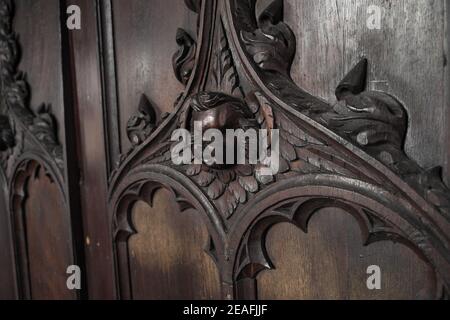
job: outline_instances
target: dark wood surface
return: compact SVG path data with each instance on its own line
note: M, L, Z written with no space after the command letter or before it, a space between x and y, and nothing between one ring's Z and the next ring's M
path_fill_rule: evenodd
M258 277L258 294L261 299L367 299L405 299L409 300L434 299L436 289L433 284L433 273L430 267L413 252L402 245L389 242L380 242L363 248L363 241L359 227L356 221L343 210L335 209L326 209L316 214L310 223L310 228L307 235L293 225L285 224L279 224L270 230L266 242L269 254L273 260L276 269L272 271L266 271ZM367 276L367 268L372 265L380 266L384 276L382 280L383 290L377 291L368 290L366 284Z
M103 124L104 118L101 65L100 60L96 2L88 0L70 1L67 4L77 4L84 13L83 18L83 29L87 32L71 32L70 36L72 48L73 67L72 72L74 87L74 106L76 118L74 120L77 124L78 147L80 159L79 167L80 171L81 206L83 221L83 230L85 243L87 278L89 296L94 299L111 299L115 297L115 289L110 223L110 219L107 207L107 188L108 174L106 137Z
M14 255L11 230L10 228L11 222L7 213L8 212L7 207L8 202L6 197L7 191L7 186L5 177L0 174L0 184L2 187L2 196L0 196L0 240L2 244L0 247L0 264L3 271L0 276L0 299L3 300L17 298L17 294L15 268L13 255Z
M4 197L0 197L0 298L89 299L422 299L448 298L450 266L448 189L441 182L450 178L448 67L448 3L443 0L366 1L296 0L274 1L258 0L255 8L244 5L255 1L207 0L200 11L198 1L156 0L16 0L14 26L22 50L20 64L13 71L25 70L31 93L25 107L38 119L41 104L49 105L54 121L55 140L33 141L33 128L24 128L24 148L12 147L5 173L0 179ZM211 114L228 118L223 128L218 120L212 124L222 130L241 122L282 131L282 159L287 169L269 181L261 180L252 168L235 167L222 171L217 168L173 165L168 157L170 132L178 126L191 130L190 120L204 120ZM362 98L385 119L382 128L390 133L384 139L363 130L377 119L369 111L358 118L348 106L361 109ZM66 267L78 263L83 271L83 291L70 291L65 287ZM65 7L73 3L81 7L82 30L65 30ZM383 7L382 31L366 29L367 6L373 4ZM382 268L382 291L369 291L366 286L367 266L375 264ZM144 127L130 125L134 115ZM63 150L61 155L52 153L54 144ZM426 170L443 165L444 173ZM177 73L191 70L191 80ZM152 120L141 116L142 110L152 113ZM348 131L355 123L361 124L356 133ZM398 120L385 110L398 110ZM346 112L351 121L340 118L339 112ZM1 109L0 114L18 120Z

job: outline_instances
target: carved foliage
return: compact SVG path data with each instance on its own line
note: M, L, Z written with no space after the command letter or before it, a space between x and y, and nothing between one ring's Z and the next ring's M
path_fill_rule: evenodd
M273 2L263 11L258 20L258 28L252 32L246 31L241 31L241 37L245 45L249 54L253 57L254 62L261 68L268 71L274 71L286 76L289 76L291 65L295 55L296 45L295 36L289 27L283 21L283 0L277 0Z
M158 115L156 110L145 95L142 95L140 101L138 109L139 114L130 118L127 125L127 131L128 137L131 143L135 146L140 144L152 133L155 128L157 120Z
M182 174L176 180L181 184L192 180L207 199L197 196L206 205L211 205L222 220L215 221L215 225L231 233L223 243L213 243L226 256L217 258L227 281L226 290L232 292L231 283L242 278L254 278L259 271L273 267L264 250L264 234L272 224L284 221L291 222L306 231L310 216L320 208L337 206L354 215L360 223L367 244L380 240L403 241L427 256L427 260L434 265L443 279L444 285L448 287L448 252L437 241L446 241L441 229L447 227L440 218L449 216L450 193L440 178L440 170L425 171L404 154L403 145L407 127L407 112L399 101L387 93L366 91L367 60L363 58L336 88L338 103L333 106L299 88L289 76L296 48L293 32L283 21L283 0L275 0L262 13L259 18L255 19L255 0L235 0L227 2L214 13L217 3L212 0L203 2L201 11L199 1L188 1L189 8L196 12L204 12L202 34L208 33L211 38L197 47L194 40L183 31L178 31L177 38L180 49L173 60L176 77L186 86L186 91L177 102L178 108L161 127L144 115L134 119L131 133L138 136L143 145L139 152L130 154L128 164L119 169L118 174L135 166L161 164ZM203 131L212 128L221 130L242 128L278 129L280 134L280 169L278 174L269 177L259 175L259 165L212 165L207 163L176 166L170 161L170 130L180 127L192 130L193 121L201 121ZM256 199L266 201L270 194L294 181L300 181L307 176L311 181L311 190L315 190L315 182L321 180L334 194L321 195L321 190L313 197L303 197L280 204L283 199L275 200L268 212L252 212ZM365 204L335 199L335 194L348 192L338 181L351 184L350 191L363 199L367 194L379 204L371 208ZM154 187L144 183L130 190L117 189L113 186L112 194L143 194ZM389 219L383 219L381 212L374 212L384 206L386 198L396 198L389 205ZM148 140L147 128L156 129L161 135ZM202 83L191 86L187 85L192 77L203 79ZM126 201L119 203L116 211L123 212ZM195 62L195 50L202 49L199 60ZM118 225L120 230L127 230L126 224L121 224L119 215Z
M292 52L287 48L295 48L295 38L291 37L292 32L282 20L282 0L276 0L264 11L256 24L245 24L238 20L236 24L240 27L241 39L247 52L253 59L260 73L261 77L267 84L267 88L272 91L275 95L294 109L346 139L377 159L399 175L446 216L450 216L449 211L435 203L448 203L450 199L450 190L443 184L441 178L436 175L439 169L434 170L432 175L435 182L433 188L428 188L423 179L428 173L407 157L403 150L407 127L407 113L404 106L396 99L387 93L379 92L365 91L367 72L367 59L362 59L349 73L337 87L336 92L338 103L334 106L329 105L317 98L312 96L297 86L290 78L289 74L292 61ZM235 1L236 16L239 20L239 13L245 10L255 10L253 1L250 5L246 2ZM329 155L335 154L340 152L335 149ZM433 196L429 197L429 189L432 190ZM441 182L436 184L436 178ZM436 201L430 201L432 197ZM286 65L278 61L283 61Z
M186 31L180 28L177 32L176 41L179 46L179 50L175 54L173 57L173 66L176 78L183 84L186 85L189 80L192 71L194 66L195 55L196 51L196 43L189 35Z
M12 29L13 5L12 1L6 0L0 0L0 7L0 123L0 147L3 168L6 168L8 159L14 154L13 149L18 142L18 138L25 139L23 145L27 148L37 149L41 151L62 170L63 163L62 148L57 140L55 120L49 111L49 106L42 105L36 114L28 107L29 99L29 92L25 77L17 68L19 57L19 50L15 34Z

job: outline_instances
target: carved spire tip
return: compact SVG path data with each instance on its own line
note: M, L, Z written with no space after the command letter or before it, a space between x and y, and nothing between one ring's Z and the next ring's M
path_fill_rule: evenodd
M363 57L356 65L344 78L337 87L336 92L336 96L338 100L341 100L345 95L350 93L353 94L358 94L364 91L366 87L367 75L368 66L368 62L367 58Z

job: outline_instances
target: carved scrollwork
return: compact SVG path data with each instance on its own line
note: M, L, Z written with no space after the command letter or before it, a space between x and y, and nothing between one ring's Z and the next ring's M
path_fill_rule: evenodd
M291 55L285 53L283 61L288 62L288 69L278 63L276 68L258 62L254 57L263 57L270 56L279 51L279 39L290 41L295 48L295 40L288 40L291 33L289 28L282 20L282 0L276 0L261 14L258 24L254 24L249 31L249 24L242 26L241 36L247 52L252 56L262 73L262 77L267 83L267 87L280 98L295 109L328 128L333 132L350 141L397 173L414 188L428 199L440 197L439 201L430 201L434 203L448 203L450 199L450 190L444 184L441 177L437 177L438 169L433 170L434 188L429 188L425 183L423 177L429 174L412 160L407 157L403 150L407 127L407 113L405 107L396 99L387 93L379 92L365 91L368 61L363 58L348 74L337 87L336 92L338 103L333 107L310 95L296 85L290 78L290 70L292 63ZM262 46L258 41L249 42L245 36L257 33L266 38ZM268 25L286 36L264 33ZM445 206L434 205L448 218L450 214L448 210L444 210ZM251 1L250 9L255 11L255 1ZM237 12L243 4L238 1L236 5ZM428 189L434 190L431 198ZM437 185L436 178L441 181ZM265 20L265 26L260 23Z
M140 144L153 132L155 128L157 123L157 119L158 115L156 110L145 95L142 95L138 108L139 114L130 118L127 125L127 131L128 137L131 143L135 146Z
M386 93L366 91L367 60L363 58L336 88L337 104L331 105L299 88L291 79L290 73L296 49L295 36L287 24L283 22L283 0L275 0L256 19L255 0L212 0L200 2L188 1L188 7L200 14L197 45L186 33L179 31L177 41L182 47L174 57L175 76L186 86L185 92L177 99L174 112L157 125L135 150L127 155L112 179L110 194L112 200L127 192L130 182L126 172L156 165L179 173L174 184L193 183L201 194L194 195L213 212L215 230L223 230L223 239L214 242L217 263L222 273L224 297L236 297L235 284L241 277L254 278L259 271L271 267L270 261L264 253L261 237L265 229L257 226L258 220L267 226L280 221L288 221L306 229L309 218L322 205L339 206L355 216L361 225L367 245L375 241L386 239L405 243L435 268L438 277L448 291L450 279L450 246L449 191L442 181L439 169L428 171L421 168L403 152L403 146L407 128L407 113L405 107L394 97ZM253 128L280 131L280 171L272 176L259 175L259 165L212 165L208 163L184 165L174 165L171 160L171 134L174 129L180 128L192 130L194 120L200 122L203 131L211 128L220 130ZM296 189L285 195L282 191L289 187ZM117 213L120 203L114 202L113 211Z
M174 54L173 60L173 64L174 70L176 77L182 84L186 85L191 75L194 65L195 56L196 50L196 44L195 42L186 31L181 28L177 30L176 41L180 48L178 52Z
M241 31L241 37L247 49L248 53L252 56L255 63L262 69L269 71L273 71L285 76L289 76L291 65L295 55L296 47L296 40L292 31L283 21L283 13L284 9L283 0L277 0L273 2L263 11L258 20L258 28L252 31Z
M40 106L35 114L28 106L29 100L29 91L25 76L17 69L19 61L19 50L15 34L12 29L13 7L13 2L8 0L1 0L0 5L0 100L0 145L2 166L6 171L14 161L13 157L17 157L21 153L35 149L42 151L50 160L56 164L60 171L58 174L62 173L63 159L62 148L58 141L56 124L53 116L49 110L49 106L45 105ZM21 148L15 151L15 147ZM20 139L24 139L21 143Z

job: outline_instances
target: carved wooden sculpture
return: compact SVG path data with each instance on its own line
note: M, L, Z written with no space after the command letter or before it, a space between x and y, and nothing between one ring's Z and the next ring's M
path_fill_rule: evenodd
M358 221L366 239L366 245L385 239L405 243L434 268L437 284L436 298L447 298L450 286L450 193L442 181L439 168L428 171L421 168L403 152L403 146L407 128L407 113L401 103L387 93L366 91L367 60L363 59L344 79L336 89L337 105L331 105L305 92L291 80L290 71L295 54L296 40L292 31L283 21L283 0L275 0L257 19L255 11L256 0L185 0L187 7L198 14L198 31L196 39L183 30L177 31L176 42L180 47L173 59L173 69L178 80L185 85L185 91L175 100L175 108L172 114L160 114L143 95L136 115L128 121L127 132L133 147L122 156L110 180L109 201L120 299L134 298L130 282L128 239L136 232L131 221L131 209L140 199L151 204L156 190L163 188L169 190L174 196L182 211L192 208L202 217L210 236L208 251L219 269L223 299L245 298L256 298L256 278L259 272L273 267L264 247L267 229L280 222L289 222L306 231L312 215L322 208L340 208L353 215ZM8 184L10 213L13 218L21 280L27 297L27 274L26 247L22 219L27 180L41 167L58 186L65 200L62 149L57 140L53 118L45 106L36 114L29 107L27 83L17 70L18 49L14 33L11 29L12 9L10 0L0 0L0 169ZM178 128L192 129L193 120L202 121L204 128L226 129L252 127L280 131L280 172L274 176L261 176L256 165L228 165L224 166L190 165L175 166L171 160L171 133Z
M402 242L414 249L420 256L434 267L438 281L437 298L446 297L450 283L450 193L441 180L439 168L428 171L421 168L402 151L407 128L407 114L401 103L387 93L365 91L367 62L364 58L336 88L337 104L331 105L305 92L291 80L290 71L296 48L294 33L283 21L283 0L276 0L256 19L255 14L255 0L186 1L188 8L199 14L198 31L196 41L185 31L179 29L176 40L180 47L173 60L175 75L187 88L177 100L173 112L156 125L156 116L140 117L145 124L135 135L142 138L132 139L134 146L122 159L113 177L110 189L111 209L114 225L121 298L133 298L130 286L127 241L135 232L130 217L131 208L139 199L151 203L154 192L161 187L172 191L182 209L195 208L204 219L210 233L210 255L214 257L221 276L223 297L229 299L242 297L240 291L253 292L257 273L272 266L264 247L266 231L278 222L291 222L306 231L311 215L324 207L337 207L349 212L359 221L366 238L366 244L385 239ZM216 167L201 165L174 166L170 159L171 133L178 128L191 129L192 120L202 120L205 128L229 129L249 125L270 130L275 128L280 130L281 171L274 177L259 176L255 166L247 165Z

